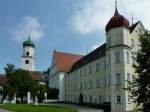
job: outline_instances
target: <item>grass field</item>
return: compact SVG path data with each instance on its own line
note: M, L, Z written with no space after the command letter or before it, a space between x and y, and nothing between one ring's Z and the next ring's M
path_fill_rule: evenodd
M78 111L73 109L61 107L53 106L40 105L36 106L34 105L20 104L2 104L1 106L0 104L0 108L9 110L15 112L78 112Z

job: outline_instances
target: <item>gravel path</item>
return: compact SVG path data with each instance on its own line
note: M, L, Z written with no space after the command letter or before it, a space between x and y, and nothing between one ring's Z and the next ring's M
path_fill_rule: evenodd
M0 109L0 112L11 112L3 109Z

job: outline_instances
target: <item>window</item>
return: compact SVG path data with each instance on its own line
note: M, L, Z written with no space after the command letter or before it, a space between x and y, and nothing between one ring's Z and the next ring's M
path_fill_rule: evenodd
M99 72L100 70L100 64L97 63L96 66L96 72Z
M29 64L29 60L25 60L25 64Z
M134 47L135 46L135 42L134 39L131 39L131 46Z
M102 96L99 96L99 103L102 104Z
M121 96L117 96L117 103L121 103Z
M135 65L136 65L136 61L135 57L132 57L132 64Z
M96 88L100 88L100 80L96 80Z
M85 80L84 85L84 89L87 89L87 82Z
M93 100L91 95L90 97L89 95L89 99L92 104L92 100Z
M105 76L104 83L105 88L106 86L106 78Z
M121 58L120 53L118 50L116 53L115 51L115 56L114 60L115 58L115 63L120 63L121 62Z
M116 84L120 85L121 83L121 74L120 73L116 73Z
M86 74L86 68L84 68L84 77Z
M89 74L92 74L92 68L93 67L89 66Z
M127 73L127 81L131 81L130 74L131 73Z
M76 88L76 84L74 84L74 90L78 89Z
M89 81L89 89L93 88L92 87L92 81Z
M107 37L107 46L108 48L111 47L111 38L109 37Z
M80 82L80 89L82 89L82 82Z
M82 69L80 69L80 77L82 77Z
M136 79L136 76L134 75L132 75L132 81L133 83Z
M110 65L111 59L110 55L108 55L108 65Z
M128 64L130 64L130 57L129 52L126 52L126 56L127 60L126 58Z
M84 98L84 102L87 102L87 96L85 94Z
M112 84L111 83L111 75L109 73L108 78L108 85Z
M29 56L29 52L26 52L26 55Z
M128 94L128 103L131 103L131 96L132 95Z
M104 67L106 70L106 59L104 62Z

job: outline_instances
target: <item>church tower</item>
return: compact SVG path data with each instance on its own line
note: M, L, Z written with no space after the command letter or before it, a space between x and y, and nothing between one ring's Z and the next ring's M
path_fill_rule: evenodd
M120 14L117 8L117 1L116 3L116 7L115 12L113 16L109 21L106 26L106 49L106 61L107 65L106 70L106 78L109 83L109 85L106 90L107 95L107 99L105 99L109 102L111 102L111 106L112 112L118 112L117 110L121 110L119 112L126 112L130 106L130 105L128 102L128 92L123 89L127 87L127 83L126 80L130 77L132 65L130 59L131 61L131 49L130 42L131 38L130 37L130 33L129 29L130 25L129 21L123 16Z
M35 56L34 58L35 52L35 46L33 42L31 41L30 36L30 34L27 40L23 42L23 49L22 64L22 69L30 71L35 71Z

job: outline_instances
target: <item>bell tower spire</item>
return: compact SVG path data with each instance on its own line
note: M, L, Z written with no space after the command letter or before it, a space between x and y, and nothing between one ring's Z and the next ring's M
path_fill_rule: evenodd
M23 43L23 49L22 64L22 69L30 71L35 71L35 60L34 56L35 52L35 46L33 42L32 43L30 36L30 32L29 34L26 41Z
M30 41L30 31L29 34L28 38Z

